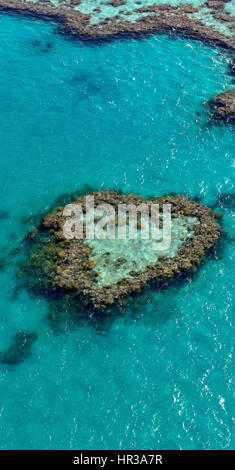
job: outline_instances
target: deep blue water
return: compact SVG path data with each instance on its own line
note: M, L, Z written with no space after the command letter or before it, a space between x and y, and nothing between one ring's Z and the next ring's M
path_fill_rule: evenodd
M18 245L28 228L20 222L22 217L44 210L62 193L74 191L85 183L98 187L120 188L145 195L172 191L202 197L202 202L214 204L220 192L234 192L234 137L231 126L210 126L202 103L214 94L232 86L231 77L228 73L226 53L186 39L171 40L166 36L151 37L143 41L128 40L93 46L69 40L57 34L52 24L4 15L0 17L0 74L1 210L9 212L9 219L0 219L0 247L3 258ZM228 235L219 259L210 259L199 271L195 279L161 292L150 292L139 298L135 309L128 307L124 315L107 325L101 323L96 330L91 324L67 326L62 334L55 335L46 318L48 306L45 300L32 298L23 290L17 298L13 297L17 258L8 258L8 268L0 272L0 350L7 348L17 330L27 328L37 331L39 338L33 347L31 357L13 370L0 365L0 448L5 449L83 449L170 449L232 449L232 309L234 285L234 232L231 209L223 208L223 223Z

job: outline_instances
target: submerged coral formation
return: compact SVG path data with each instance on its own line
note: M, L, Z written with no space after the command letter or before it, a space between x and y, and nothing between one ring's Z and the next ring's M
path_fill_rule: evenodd
M220 207L224 207L228 209L234 209L235 207L235 194L233 193L222 193L217 200L215 205Z
M14 341L12 345L6 350L0 353L0 360L3 364L14 365L18 365L30 356L31 352L31 347L33 343L37 340L37 334L33 332L23 331L19 331L21 332L16 333L14 337Z
M234 58L230 61L229 66L229 68L232 75L234 75L235 73L235 58Z
M213 97L209 100L209 107L212 114L213 118L217 120L221 120L229 122L234 122L235 120L235 90L228 90L226 91L221 93Z
M9 219L10 217L9 213L8 212L4 210L0 210L0 220L2 220Z
M152 0L144 1L116 0L104 2L100 1L68 0L7 0L0 0L0 11L15 12L25 15L34 15L40 18L56 20L59 24L59 31L88 40L113 38L122 35L142 35L148 33L175 33L204 41L234 50L235 44L233 33L234 23L234 18L229 11L225 9L226 0L210 0L203 3L197 0L192 3L185 3L181 0L167 3Z
M160 218L160 230L163 223L163 204L170 204L172 213L171 238L171 244L162 250L153 250L150 246L152 239L102 239L76 238L68 239L64 238L64 224L67 219L63 214L63 207L59 206L51 210L42 220L28 245L27 258L21 269L20 278L29 280L27 287L43 294L53 295L57 298L68 298L87 307L97 310L105 309L114 304L120 303L128 295L137 293L150 284L160 287L166 285L177 276L181 276L197 266L204 257L207 251L216 244L220 236L221 228L216 219L217 215L212 212L209 208L184 196L166 196L144 199L137 195L107 190L90 193L93 197L95 210L100 204L109 204L117 210L119 204L133 205L138 206L144 203L149 209L153 203L159 204ZM84 195L74 196L70 202L80 205L86 218L86 199ZM138 212L137 227L137 233L141 232L143 223Z
M6 266L6 260L2 257L0 257L0 271L4 270Z

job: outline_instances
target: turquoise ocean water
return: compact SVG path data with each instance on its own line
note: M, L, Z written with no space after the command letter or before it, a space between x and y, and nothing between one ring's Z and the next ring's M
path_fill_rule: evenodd
M127 40L92 46L57 35L54 24L4 15L0 17L0 127L1 161L0 171L1 207L10 217L0 219L0 254L7 262L7 268L0 272L0 350L8 347L14 334L22 328L28 328L38 332L38 341L33 345L31 357L13 369L0 365L0 448L5 449L171 449L228 449L234 446L232 434L232 299L234 287L234 231L231 208L223 208L223 223L227 235L218 259L210 258L193 279L161 292L147 292L120 317L93 325L89 323L66 325L63 333L55 335L46 318L48 307L46 300L31 298L25 290L14 296L17 257L7 256L18 245L29 227L22 224L21 218L48 208L57 196L89 184L98 188L117 188L143 194L163 194L170 191L201 197L202 202L213 206L221 193L234 193L234 137L231 125L211 126L202 103L216 93L232 87L232 78L227 71L228 53L185 39L172 40L166 36L153 36L143 40Z

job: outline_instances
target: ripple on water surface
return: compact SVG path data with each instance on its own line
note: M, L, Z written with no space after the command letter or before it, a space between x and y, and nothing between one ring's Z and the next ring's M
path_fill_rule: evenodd
M20 222L22 218L48 208L59 194L75 190L87 183L95 187L113 187L146 195L159 193L180 192L192 197L200 195L203 203L214 204L221 193L234 193L232 170L232 126L212 126L202 104L214 94L232 86L232 79L228 72L226 53L186 40L171 40L165 36L148 38L142 41L118 41L98 47L70 41L56 34L52 24L5 16L0 16L1 170L0 175L2 206L9 216L0 220L0 246L9 266L0 271L0 333L1 349L6 349L17 331L27 328L37 332L39 338L32 348L32 355L13 371L1 366L0 377L1 399L0 422L0 440L2 448L132 448L232 448L232 386L231 368L232 354L231 319L234 282L232 244L234 237L231 208L222 206L227 237L219 259L210 259L199 271L195 278L162 292L147 292L127 308L123 316L91 325L67 325L63 334L55 336L46 319L48 306L45 301L29 297L24 291L14 295L16 265L17 257L6 257L16 247L28 228Z

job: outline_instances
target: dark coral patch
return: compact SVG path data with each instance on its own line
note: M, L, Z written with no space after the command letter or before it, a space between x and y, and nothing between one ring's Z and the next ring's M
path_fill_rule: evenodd
M226 91L221 93L211 98L208 103L209 109L211 113L213 118L216 120L230 122L235 122L235 90L228 90Z
M5 220L10 218L10 216L8 212L4 210L0 210L0 220Z
M30 356L31 352L31 347L33 343L37 340L37 334L33 332L23 331L18 332L14 337L14 340L13 344L9 346L6 350L0 353L0 359L3 364L14 365L18 365Z
M0 271L2 271L6 268L7 264L5 259L2 257L0 257Z

